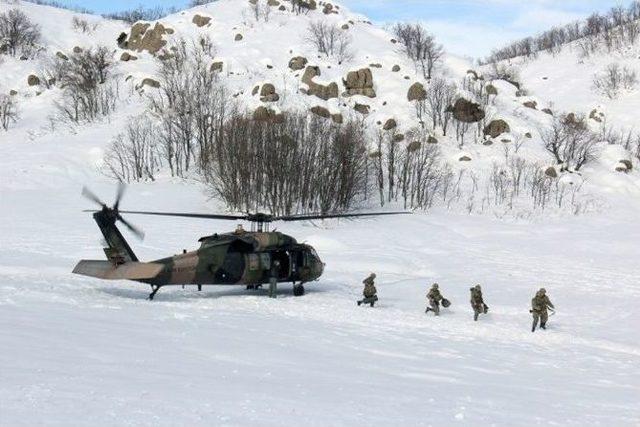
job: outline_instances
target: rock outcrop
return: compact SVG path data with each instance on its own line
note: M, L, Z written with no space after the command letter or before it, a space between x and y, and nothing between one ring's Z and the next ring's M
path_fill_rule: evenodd
M409 89L407 95L408 101L421 101L427 99L427 92L422 84L416 81Z
M475 123L480 121L485 118L486 114L484 110L481 109L479 104L469 101L463 98L459 98L453 106L448 107L447 111L451 112L454 118L459 121L466 123Z
M323 85L313 81L314 77L320 76L320 71L319 67L313 66L308 66L305 71L301 80L304 83L308 86L308 90L306 90L306 95L315 96L324 100L328 100L334 98L338 98L339 94L339 89L337 83L333 82L328 85Z
M198 14L195 14L192 20L192 24L193 23L199 27L203 27L209 24L212 18L210 17L202 16Z
M501 119L497 119L499 120L494 120L489 123L484 129L484 135L492 138L496 138L502 134L510 132L510 128L507 122Z
M308 62L307 58L300 56L296 56L298 57L293 57L289 62L289 68L292 70L296 71L301 70L305 68Z
M123 48L140 52L145 50L152 54L159 52L164 47L167 45L167 41L162 38L166 34L172 34L173 30L167 28L159 22L155 24L154 29L150 29L150 23L137 23L133 25L128 40L122 43Z
M348 73L346 79L343 79L343 83L346 89L345 96L362 95L372 98L376 97L376 93L374 89L373 76L371 70L368 68L364 68L356 71L352 71Z

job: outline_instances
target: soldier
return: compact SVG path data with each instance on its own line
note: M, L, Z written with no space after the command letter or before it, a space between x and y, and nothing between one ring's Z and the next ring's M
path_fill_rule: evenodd
M269 287L269 298L276 298L277 290L277 283L279 275L280 269L280 262L277 260L273 260L272 266L270 270Z
M365 304L369 304L372 308L377 300L378 302L377 291L374 282L376 275L375 273L371 273L367 278L362 281L365 286L363 292L364 299L357 301L358 306Z
M440 303L444 301L443 297L439 290L439 285L436 283L434 283L431 288L427 295L427 297L430 307L427 307L425 313L432 311L434 312L435 316L439 316L440 310Z
M532 301L532 309L529 311L533 314L533 319L532 332L534 332L538 324L539 320L541 329L546 329L546 325L548 318L548 309L554 309L554 306L546 294L546 288L541 288L536 294Z
M471 305L474 311L474 321L477 321L480 314L484 313L485 315L488 311L488 306L484 302L481 287L479 284L474 287L470 288L471 296Z

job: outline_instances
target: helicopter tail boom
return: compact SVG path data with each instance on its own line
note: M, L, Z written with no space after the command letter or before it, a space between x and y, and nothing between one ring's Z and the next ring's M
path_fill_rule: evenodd
M129 262L115 266L111 261L91 260L81 260L74 269L73 273L85 276L108 280L143 280L155 278L163 269L165 265L154 263Z

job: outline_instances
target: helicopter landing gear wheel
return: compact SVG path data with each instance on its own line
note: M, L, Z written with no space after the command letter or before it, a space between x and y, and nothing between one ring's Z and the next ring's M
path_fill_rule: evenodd
M293 289L293 295L297 297L303 296L305 293L305 289L302 283L297 285L294 284Z
M156 293L160 290L161 286L156 286L152 285L151 288L152 288L152 292L150 294L148 298L148 300L152 301L154 298Z

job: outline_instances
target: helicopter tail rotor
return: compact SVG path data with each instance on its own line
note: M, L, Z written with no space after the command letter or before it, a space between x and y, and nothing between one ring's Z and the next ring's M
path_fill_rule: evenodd
M102 212L105 216L113 221L119 221L137 237L141 240L143 240L145 235L142 230L123 218L119 210L120 203L126 190L126 184L120 183L116 194L116 198L113 207L109 207L93 192L85 186L82 190L82 196L102 207L100 211L92 210L85 210L85 212Z

